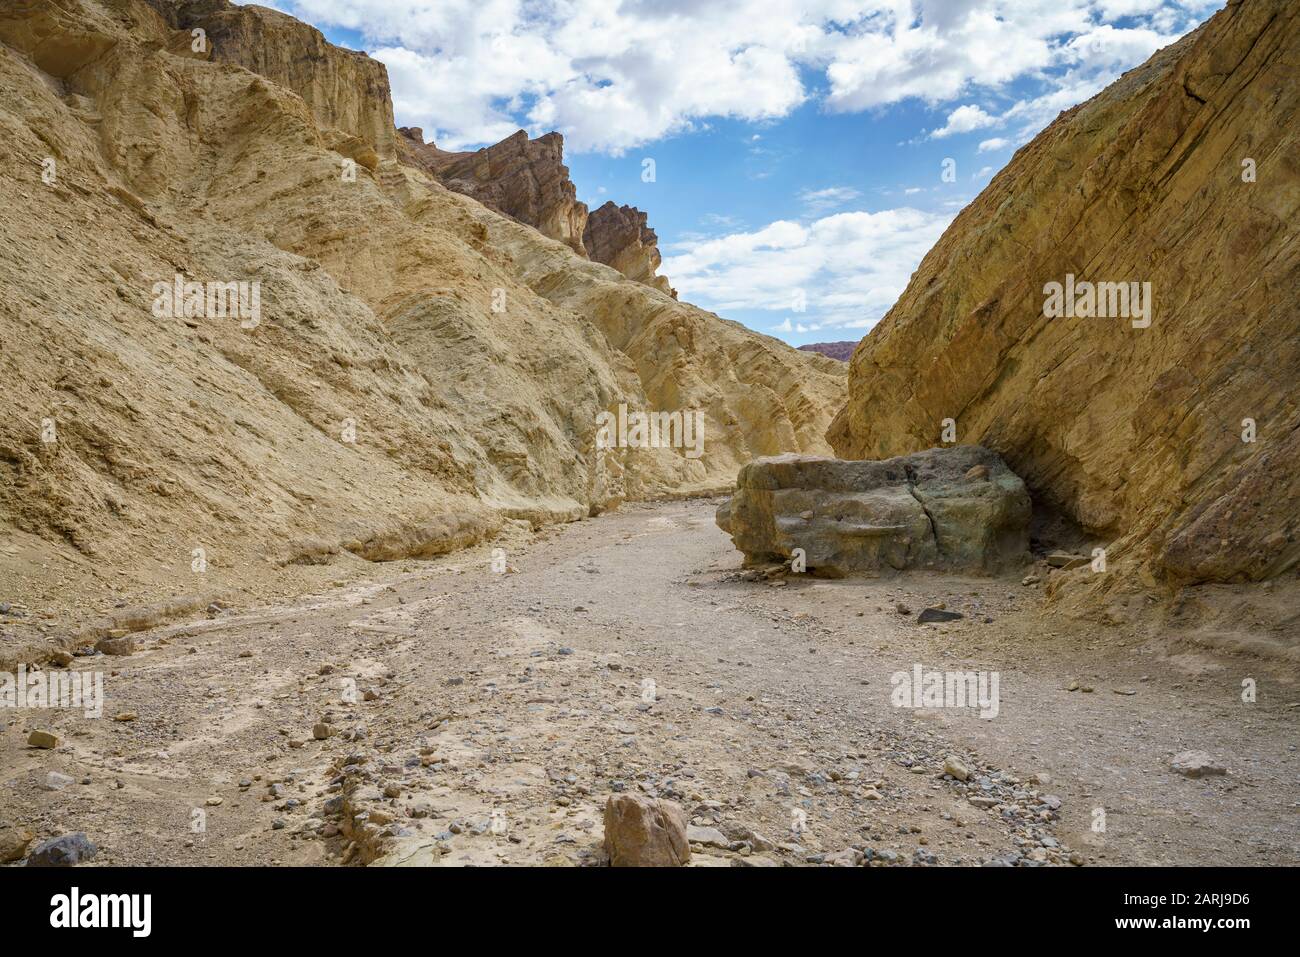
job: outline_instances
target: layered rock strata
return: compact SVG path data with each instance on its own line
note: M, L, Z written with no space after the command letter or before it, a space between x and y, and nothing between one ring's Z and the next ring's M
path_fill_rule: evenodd
M1112 576L1078 576L1116 589L1126 582L1169 588L1201 583L1258 581L1294 573L1300 560L1300 304L1300 246L1295 239L1300 210L1300 7L1287 0L1232 0L1206 23L1088 101L1067 111L1022 149L955 221L923 261L898 302L858 347L851 362L849 399L828 434L838 456L882 459L934 445L950 421L959 441L996 449L1047 507L1054 507L1107 547Z

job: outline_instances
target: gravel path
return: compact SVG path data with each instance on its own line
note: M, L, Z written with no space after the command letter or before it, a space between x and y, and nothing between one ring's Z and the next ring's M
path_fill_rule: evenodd
M711 518L716 503L686 502L628 508L500 547L509 570L494 573L491 547L403 568L379 566L388 576L281 607L234 611L146 633L130 658L78 658L75 669L107 669L105 716L92 721L75 712L12 712L0 743L0 839L29 828L37 840L83 830L99 848L95 864L332 864L599 863L604 801L613 790L642 791L681 802L698 828L692 865L837 864L1298 863L1297 690L1292 679L1251 658L1212 658L1171 641L1044 616L1038 590L1012 582L917 574L888 580L826 581L749 573ZM924 670L997 672L999 695L996 718L963 707L894 707L892 675ZM1225 776L1189 779L1169 769L1174 752L1208 750L1229 768ZM918 625L916 612L940 604L965 616L951 623ZM37 728L57 731L64 743L51 751L24 746ZM1257 680L1258 701L1240 701L1245 676Z

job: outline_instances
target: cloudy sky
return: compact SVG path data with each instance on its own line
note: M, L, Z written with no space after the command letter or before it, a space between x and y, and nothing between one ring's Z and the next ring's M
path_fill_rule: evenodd
M926 250L1015 150L1063 110L1081 101L1214 13L1224 0L524 0L261 0L317 26L335 43L367 51L388 65L398 124L419 126L443 149L471 149L499 141L522 127L531 135L560 130L579 197L594 207L610 199L647 209L665 258L663 269L683 298L796 344L862 337L895 300ZM653 159L653 182L642 177Z

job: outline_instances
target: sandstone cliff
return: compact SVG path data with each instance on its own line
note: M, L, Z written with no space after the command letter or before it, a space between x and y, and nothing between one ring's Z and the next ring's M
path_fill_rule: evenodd
M563 136L554 132L530 140L523 129L497 144L470 152L449 152L425 141L421 128L404 127L399 130L398 145L403 161L428 173L450 189L459 192L534 228L593 260L615 268L624 275L677 298L667 279L656 274L661 261L656 234L647 226L648 214L629 206L618 207L611 200L590 215L587 206L576 199L576 189L563 162Z
M391 115L380 65L317 43L318 34L268 10L211 3L152 4L139 0L40 0L0 9L0 291L0 571L9 599L58 604L91 593L198 592L288 574L447 551L493 534L503 524L577 518L628 498L684 495L727 487L750 458L785 451L826 452L825 430L843 395L844 369L651 290L400 162L374 124ZM600 414L628 410L698 412L704 429L700 456L683 447L598 447ZM258 317L213 309L214 288L258 286ZM374 146L374 169L344 161L360 141ZM206 23L208 56L192 53L189 28ZM172 300L177 277L200 290Z
M563 137L555 132L530 140L523 129L493 146L470 152L448 152L423 142L422 131L417 128L403 128L401 142L404 153L416 165L435 176L447 187L536 228L544 235L559 241L584 255L583 236L588 217L587 206L576 199L576 189L563 162Z
M611 266L629 278L642 282L676 298L676 292L671 287L667 278L656 274L661 262L656 233L647 226L648 215L632 206L618 206L610 200L589 215L583 237L583 243L590 258Z
M318 30L287 15L261 6L235 6L225 0L147 0L173 28L190 36L169 37L169 49L183 55L214 59L241 66L299 94L312 111L319 128L344 133L344 138L333 136L330 145L373 169L377 157L392 158L396 146L391 94L385 66L364 54L331 45ZM202 29L204 36L194 37L193 30Z
M839 456L877 459L938 445L947 419L954 420L956 442L988 445L1025 479L1038 502L1059 508L1108 551L1112 575L1071 574L1090 588L1118 589L1137 580L1150 587L1266 579L1294 571L1300 558L1300 305L1300 248L1295 241L1300 205L1300 8L1286 0L1233 1L1198 30L1157 54L1097 96L1064 114L1026 146L959 217L924 260L903 295L852 356L849 399L828 435ZM1150 283L1149 317L1130 301L1128 315L1090 319L1083 285L1073 317L1046 318L1053 286L1076 283ZM1128 286L1105 293L1111 314L1124 311L1118 292L1144 292Z

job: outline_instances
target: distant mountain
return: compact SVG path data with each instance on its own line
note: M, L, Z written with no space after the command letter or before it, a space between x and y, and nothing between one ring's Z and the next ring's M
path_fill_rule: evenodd
M806 344L798 347L800 350L813 352L839 360L847 362L851 357L854 350L858 346L858 341L837 341L833 342Z

